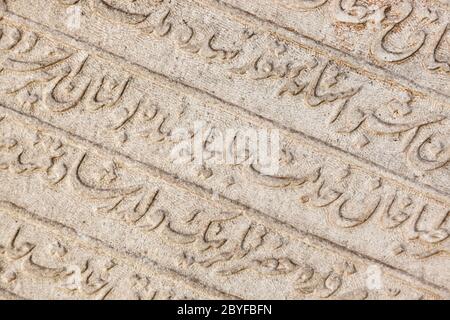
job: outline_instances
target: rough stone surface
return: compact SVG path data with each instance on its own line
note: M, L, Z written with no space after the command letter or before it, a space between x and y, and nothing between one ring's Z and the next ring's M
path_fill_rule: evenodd
M441 0L91 0L0 0L0 299L449 299L450 295L450 0ZM175 131L201 121L212 129L205 149L215 133L230 130L272 130L280 134L279 171L269 176L250 163L178 162L173 157Z

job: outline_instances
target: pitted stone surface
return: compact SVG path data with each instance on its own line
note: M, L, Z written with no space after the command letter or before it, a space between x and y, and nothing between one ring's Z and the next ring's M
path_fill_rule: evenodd
M137 0L0 0L0 299L448 299L450 295L450 4L449 0ZM214 161L216 139L225 132L277 132L279 136L278 172L270 174L248 161L227 164ZM194 149L188 149L183 161L173 155L180 145L195 145L198 122L209 130L202 147L209 157L199 164ZM176 138L178 131L186 129L186 135ZM237 142L231 138L230 151Z

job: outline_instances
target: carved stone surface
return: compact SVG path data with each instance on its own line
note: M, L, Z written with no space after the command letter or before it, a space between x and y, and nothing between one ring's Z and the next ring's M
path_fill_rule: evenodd
M0 299L449 299L450 295L450 5L448 0L125 0L0 0ZM214 160L216 136L232 130L235 134L227 147L235 153L237 132L279 132L278 172L269 174L250 161L251 146L246 146L246 161L226 164ZM208 128L207 139L201 141L202 153L210 156L200 164L194 156L198 122ZM185 145L195 145L180 160L175 151ZM187 129L185 136L176 138L180 129Z

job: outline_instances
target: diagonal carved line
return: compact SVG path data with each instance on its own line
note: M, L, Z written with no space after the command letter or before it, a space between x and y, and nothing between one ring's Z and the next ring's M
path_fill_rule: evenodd
M10 116L33 127L44 129L50 131L84 149L93 149L100 153L115 157L125 163L129 163L144 174L149 176L173 187L195 195L212 206L241 213L253 219L269 224L275 230L281 233L293 235L306 244L321 250L325 250L367 263L376 264L393 274L393 276L413 286L411 283L419 283L427 287L431 291L444 296L450 296L450 290L445 287L429 281L375 258L333 242L330 240L300 229L286 222L270 216L260 211L234 200L219 195L219 200L213 200L213 191L188 181L183 180L176 176L147 163L138 160L73 133L45 121L34 116L26 114L8 106L0 105L0 110L8 116Z
M241 117L250 122L262 127L273 129L278 129L289 137L294 139L314 150L337 158L341 161L363 170L369 173L378 175L388 180L395 185L406 189L412 193L419 194L443 204L450 205L450 193L438 189L430 185L416 181L410 178L376 163L329 144L323 141L298 130L289 127L260 115L219 97L214 94L186 83L181 80L169 76L150 69L136 62L130 61L126 58L118 54L106 50L96 45L51 28L33 20L8 12L5 17L13 22L18 23L36 31L38 30L47 37L54 38L56 41L67 44L85 51L103 60L115 62L119 62L124 70L148 79L172 90L183 93L190 96L200 97L222 112Z
M228 103L227 109L221 105L221 110L234 114L228 108L248 118L252 121L259 124L263 123L270 127L277 125L277 123L254 114L238 106L229 103L205 91L188 85L176 80L155 72L140 65L129 61L125 58L119 55L106 51L99 47L52 29L28 19L13 14L9 14L9 18L22 24L30 26L43 32L52 35L57 38L56 40L69 44L87 51L98 57L108 61L114 61L119 60L135 73L149 78L156 79L172 89L175 88L190 95L194 93L203 97L215 103ZM312 238L335 247L339 251L343 250L350 253L354 257L356 256L382 265L391 270L395 270L403 274L407 278L415 278L415 276L396 268L376 259L364 255L358 252L353 251L332 242L326 239L311 235ZM291 133L299 140L302 141L314 148L324 143L313 138L308 137L301 139L304 135L303 133L278 125L279 127L284 128L286 132ZM337 152L338 156L342 157L342 154L349 156L351 160L356 158L356 157L334 147L326 146ZM400 185L404 185L402 179L390 171L389 174L394 176L393 181ZM441 202L448 203L448 199L437 192L436 199ZM294 231L298 234L303 232L293 227L285 224L285 230ZM448 289L424 281L433 287L448 293ZM364 167L365 159L360 162L356 162L359 167ZM407 185L409 189L418 189L412 182L412 187ZM272 221L272 218L265 216L266 221ZM140 163L147 167L152 166L144 163ZM130 160L136 162L134 159L124 156ZM176 183L181 181L175 177ZM430 193L428 189L424 193ZM222 199L233 201L222 197ZM323 150L327 153L334 153ZM375 163L373 166L378 167ZM256 216L260 215L259 211ZM370 172L374 170L367 170ZM206 197L209 199L210 195ZM94 145L100 146L95 143Z
M168 276L177 281L182 282L194 289L208 294L221 299L240 299L240 298L204 284L200 280L183 274L170 268L164 267L148 258L144 256L117 248L104 241L83 233L61 223L38 215L15 205L9 202L0 200L0 210L6 209L6 213L15 218L26 222L41 228L47 229L52 233L63 238L70 239L72 243L76 243L88 249L96 251L102 251L108 255L116 258L128 264L139 264L151 274L157 271Z
M5 288L0 284L0 301L5 300L27 300L27 299Z
M273 20L266 19L240 8L224 2L220 0L192 0L227 14L228 17L235 20L244 21L254 26L256 31L259 29L269 33L273 36L303 48L311 50L317 53L339 62L347 66L357 73L372 79L375 74L377 80L390 84L395 83L402 88L412 90L447 105L450 99L450 95L439 91L433 88L419 84L404 76L388 69L377 65L361 57L358 57L334 47L320 42L315 39L303 34L296 30L290 27L281 25Z

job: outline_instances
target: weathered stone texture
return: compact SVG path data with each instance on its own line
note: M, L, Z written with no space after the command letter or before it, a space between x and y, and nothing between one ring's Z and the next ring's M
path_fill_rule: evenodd
M449 299L450 293L450 4L449 0L137 0L0 0L0 299ZM279 173L266 175L254 165L173 161L174 133L181 128L191 129L199 120L213 130L208 139L225 130L277 130L280 135Z

